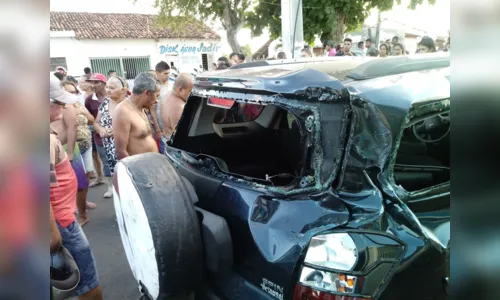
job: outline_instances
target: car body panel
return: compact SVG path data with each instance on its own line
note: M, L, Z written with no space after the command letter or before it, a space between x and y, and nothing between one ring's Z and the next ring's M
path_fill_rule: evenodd
M372 230L389 233L407 246L399 268L393 275L400 281L404 281L415 273L428 273L425 269L410 270L416 261L435 261L439 266L429 278L439 281L446 276L446 266L441 263L445 250L436 239L429 238L429 229L422 226L411 210L403 203L395 203L388 207L383 204L385 196L374 183L365 170L375 167L379 168L379 175L386 168L395 143L410 111L449 96L449 81L446 77L446 70L391 76L346 84L347 89L356 91L350 101L351 112L355 113L357 125L346 138L350 141L344 150L357 149L345 157L341 169L342 177L335 189L321 188L314 193L304 191L291 199L262 187L257 187L233 180L229 177L221 178L223 182L214 196L210 199L200 200L199 206L225 218L230 228L235 243L235 271L240 279L258 288L264 278L282 289L284 299L290 299L293 285L296 281L297 266L313 235L341 228ZM263 90L273 93L279 91L259 82L258 87L244 98L259 103L290 105L294 103L314 109L320 103L331 105L319 110L324 115L327 107L335 108L339 100L320 100L312 97L293 100L283 97L255 94L255 90ZM194 95L212 96L241 99L240 87L223 85L197 86ZM306 71L285 72L287 92L283 86L279 90L283 96L297 95L296 90L307 89L308 83L294 84L302 74L314 74ZM419 292L412 290L415 296L407 294L413 287L400 288L391 284L390 293L384 296L388 299L420 299L438 291ZM196 172L192 166L183 167L186 163L181 161L175 153L176 149L172 148L168 158L180 165L179 172ZM221 78L227 82L244 81L268 81L262 76L233 79L229 72ZM221 295L228 295L234 287L226 284L215 283ZM342 83L321 75L324 81L343 90ZM448 88L435 88L436 81L448 84ZM414 85L427 89L427 93L417 90ZM352 126L352 119L346 119L344 123Z
M278 286L283 292L283 299L291 299L294 284L296 279L297 265L307 248L310 238L314 235L341 228L354 228L370 231L387 232L408 246L395 276L406 278L407 266L411 266L415 261L438 260L443 256L443 250L437 242L427 238L426 231L416 222L408 222L406 216L411 215L411 211L403 205L394 205L387 209L382 206L382 194L373 186L357 194L337 193L332 190L322 196L316 195L313 200L306 196L301 199L288 200L274 198L264 191L258 191L246 185L226 179L212 199L200 199L198 206L226 219L233 239L235 260L234 275L218 279L212 282L215 293L227 299L263 299L260 289L264 279ZM392 299L417 299L428 292L417 293L413 296L407 294L408 288L391 287ZM172 155L177 151L173 149L167 156L176 164L179 164L178 170L184 177L188 169L194 168ZM441 265L432 276L440 280L445 277L445 266ZM357 212L350 216L349 211ZM423 274L427 270L418 270ZM271 299L281 299L271 297L265 296ZM201 171L198 176L204 176Z
M213 291L222 299L291 299L301 265L310 240L315 235L336 231L345 232L351 230L381 234L406 246L395 268L389 269L373 298L392 299L441 299L444 293L441 280L445 279L447 266L444 259L447 250L438 239L429 235L433 228L424 227L417 217L392 189L394 183L390 181L389 165L401 135L402 126L407 122L412 111L439 112L443 107L439 101L449 98L449 76L446 70L424 71L359 81L342 82L319 71L296 66L291 69L281 66L226 70L198 75L192 94L165 154L179 172L193 184L199 199L196 205L225 219L230 230L234 248L234 274L221 278L210 279ZM280 106L298 114L305 112L315 117L310 121L299 119L301 132L309 137L313 146L323 150L316 153L311 162L316 168L314 185L289 192L252 182L226 174L214 167L207 168L196 163L196 159L185 159L181 150L175 147L188 133L196 108L194 103L213 96L252 103ZM305 133L304 128L310 128L310 134ZM446 216L441 219L443 225L447 221Z

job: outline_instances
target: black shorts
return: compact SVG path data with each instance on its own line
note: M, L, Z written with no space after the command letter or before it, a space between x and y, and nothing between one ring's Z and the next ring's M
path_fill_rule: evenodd
M93 153L97 153L97 148L95 142L93 134L92 137L92 151Z

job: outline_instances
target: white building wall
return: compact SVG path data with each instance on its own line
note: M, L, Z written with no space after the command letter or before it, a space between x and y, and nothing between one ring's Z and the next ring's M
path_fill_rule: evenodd
M82 74L85 67L90 67L90 58L119 57L149 56L152 70L159 61L164 60L168 62L173 61L175 66L181 71L191 72L193 68L198 68L201 63L201 54L207 52L179 53L183 46L195 47L197 51L201 43L205 45L214 44L219 47L212 47L215 51L207 53L209 63L214 61L222 54L220 44L217 40L167 39L162 39L158 40L150 39L118 39L96 40L78 40L72 37L57 37L51 33L50 44L50 57L65 57L68 69L68 74L76 76ZM174 53L161 53L161 46L168 46L177 46L178 53L176 57ZM200 59L189 59L198 57Z

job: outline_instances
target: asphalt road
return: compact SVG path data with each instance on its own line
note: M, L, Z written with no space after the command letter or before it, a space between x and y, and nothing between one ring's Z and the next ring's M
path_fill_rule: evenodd
M123 248L117 223L112 198L102 198L106 188L105 184L90 188L88 194L88 200L96 203L98 208L89 211L90 222L85 225L83 229L88 239L95 257L99 276L99 280L103 290L104 299L117 300L139 300L140 294L137 285L131 271Z

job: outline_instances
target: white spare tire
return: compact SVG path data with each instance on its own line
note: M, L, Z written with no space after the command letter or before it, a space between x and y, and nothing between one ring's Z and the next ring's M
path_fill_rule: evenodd
M134 276L140 285L141 291L153 299L166 299L172 297L181 297L191 293L202 283L203 265L203 254L201 234L198 219L193 204L196 196L186 180L181 177L165 156L157 153L148 153L129 157L120 161L115 168L114 187L114 206L121 237L128 261Z

